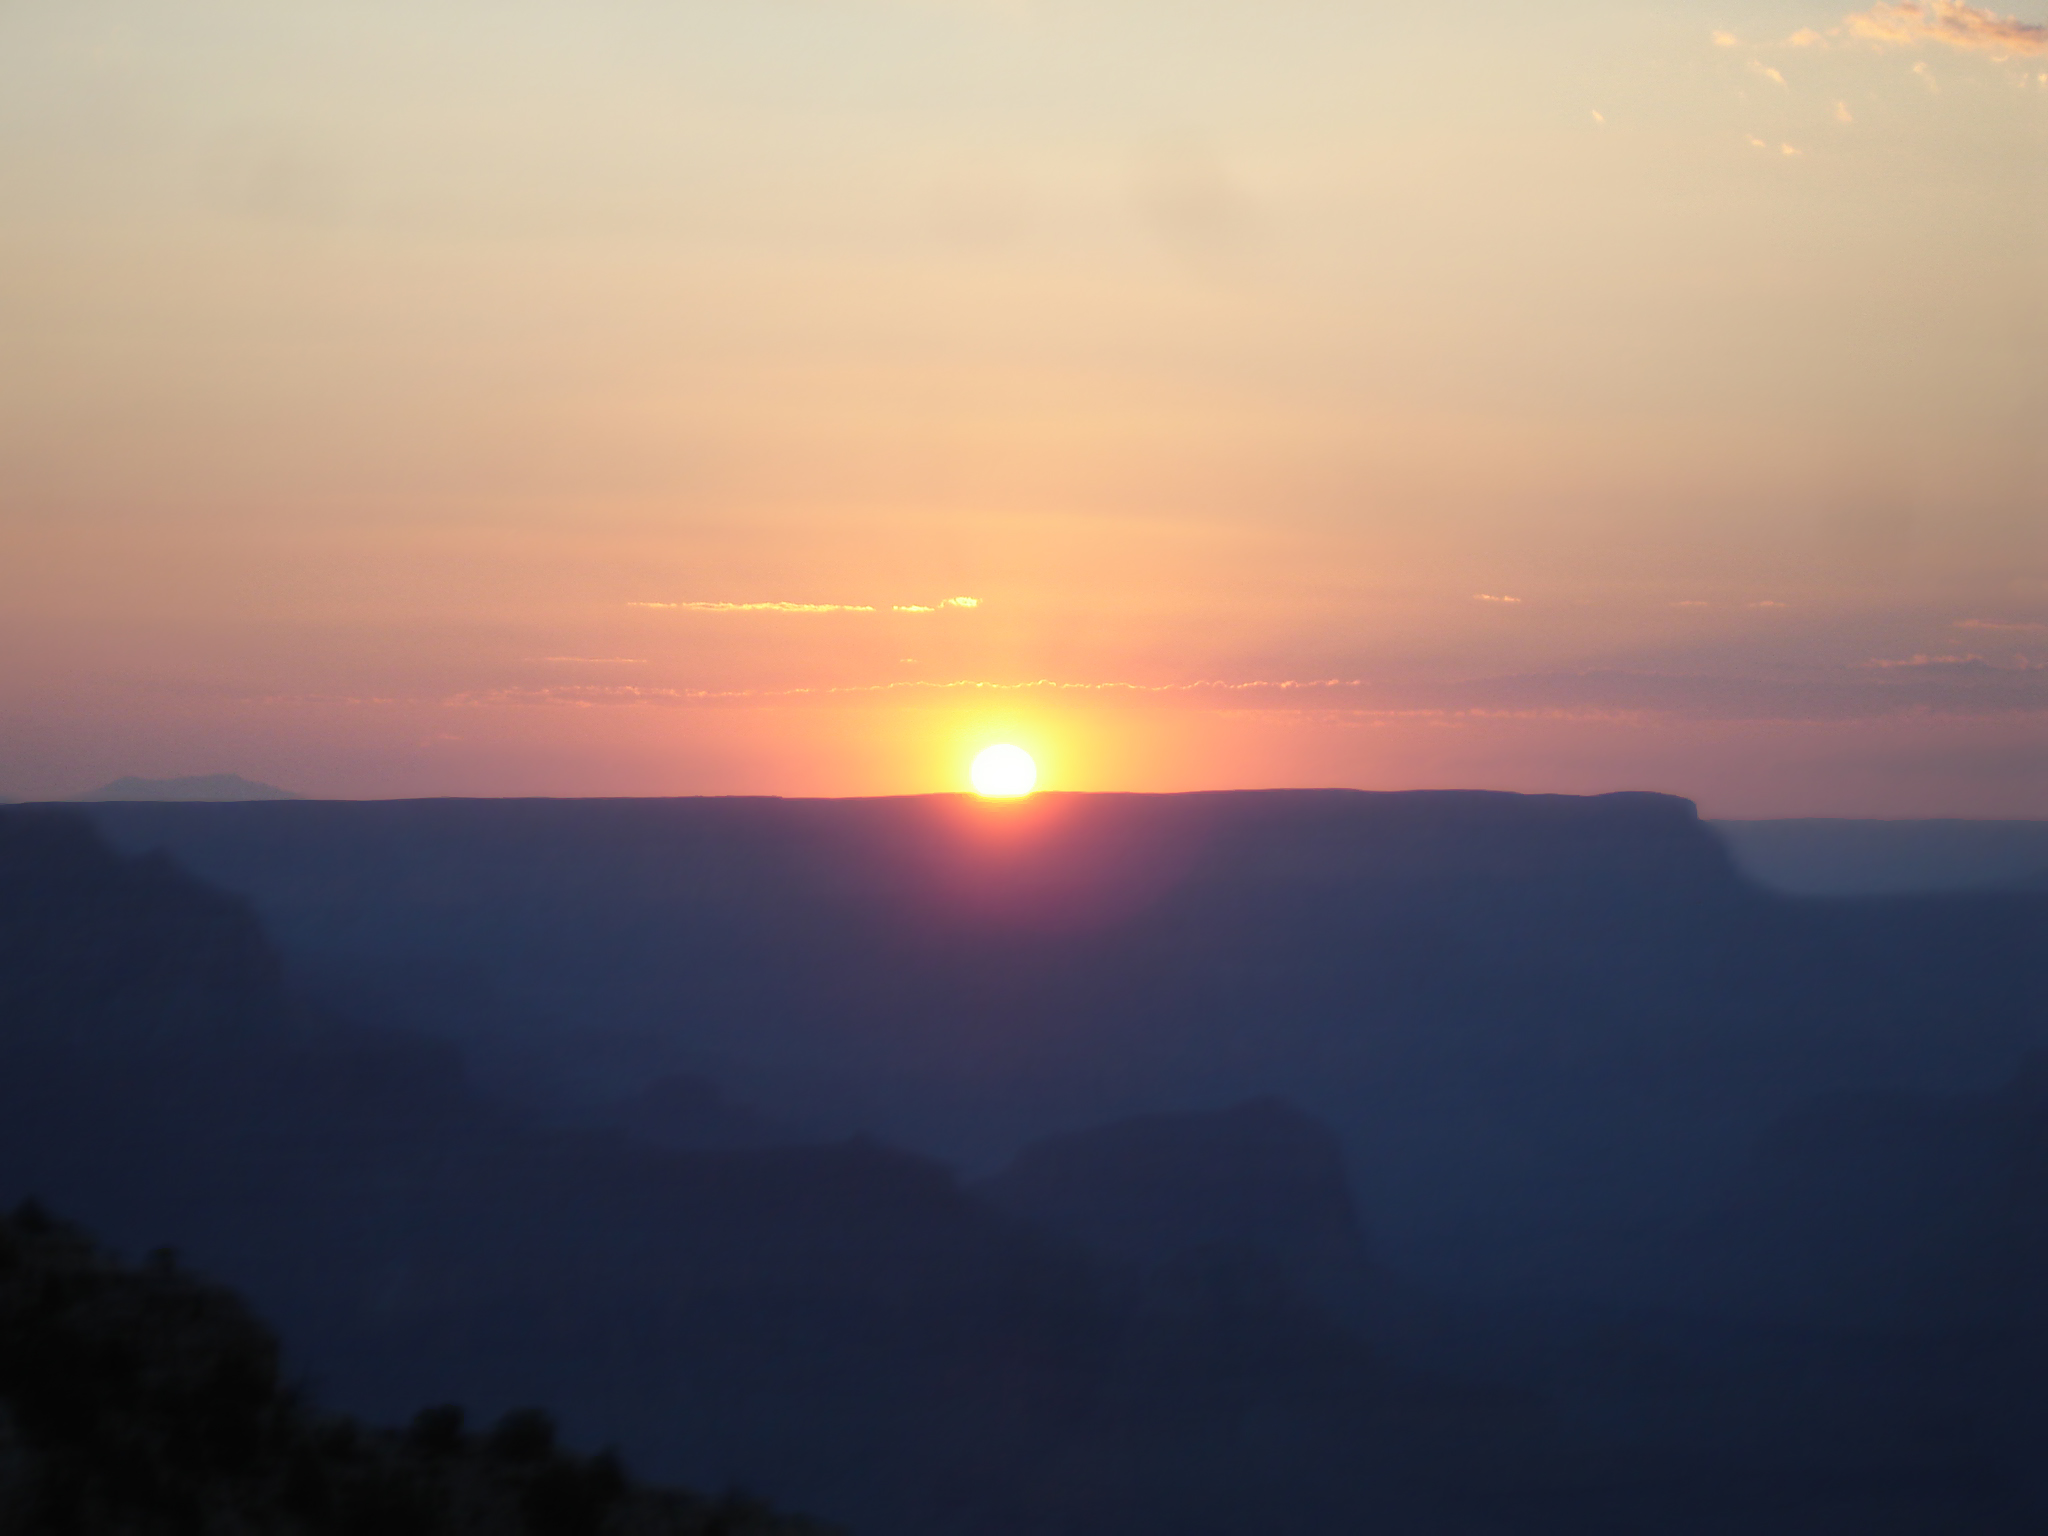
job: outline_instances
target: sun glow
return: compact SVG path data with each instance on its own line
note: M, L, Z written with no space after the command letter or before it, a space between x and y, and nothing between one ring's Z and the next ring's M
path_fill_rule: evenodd
M1002 744L988 747L976 755L970 771L970 778L975 792L985 797L1022 797L1032 792L1037 778L1036 764L1030 755L1016 745Z

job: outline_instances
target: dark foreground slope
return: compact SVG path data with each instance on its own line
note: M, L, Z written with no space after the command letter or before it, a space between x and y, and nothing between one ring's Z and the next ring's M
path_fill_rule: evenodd
M509 1414L485 1436L470 1435L455 1407L424 1409L404 1433L368 1430L344 1416L319 1413L281 1378L278 1343L231 1292L184 1272L173 1255L160 1251L142 1267L123 1266L31 1204L0 1220L0 1528L13 1536L235 1536L252 1531L307 1536L796 1536L824 1531L806 1521L778 1518L758 1503L636 1488L611 1455L582 1459L557 1448L551 1419L537 1409Z
M1159 796L1051 795L1006 805L948 796L864 801L729 800L103 806L88 812L122 848L166 847L211 883L248 895L299 977L332 1005L461 1041L485 1082L559 1112L592 1113L675 1073L708 1080L779 1125L817 1137L865 1131L977 1169L992 1169L1029 1140L1129 1115L1204 1108L1264 1093L1288 1099L1336 1128L1379 1240L1398 1265L1439 1285L1477 1291L1582 1290L1617 1273L1617 1247L1705 1197L1769 1121L1817 1093L1882 1087L1987 1088L2048 1037L2048 895L1833 901L1776 897L1743 879L1687 802L1656 795L1573 797L1328 791Z

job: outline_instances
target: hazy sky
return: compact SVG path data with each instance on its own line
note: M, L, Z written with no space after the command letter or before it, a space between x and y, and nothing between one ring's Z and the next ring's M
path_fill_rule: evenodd
M1049 787L1166 789L1290 784L1674 790L1715 814L2048 815L2048 17L1928 6L1671 3L1423 6L1272 0L616 0L563 3L0 1L0 796L62 795L117 776L236 771L317 795L867 793L960 787L974 746L1012 738L1036 753Z

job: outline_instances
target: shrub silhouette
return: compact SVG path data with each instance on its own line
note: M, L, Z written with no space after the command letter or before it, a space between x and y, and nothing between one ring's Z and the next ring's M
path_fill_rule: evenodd
M232 1293L184 1271L167 1252L134 1269L115 1262L77 1231L30 1202L0 1221L0 1530L11 1536L220 1536L255 1531L290 1536L796 1536L823 1528L748 1503L636 1486L611 1453L582 1458L559 1447L554 1419L537 1408L508 1413L481 1442L468 1434L460 1406L425 1408L404 1431L381 1430L315 1411L281 1379L278 1342Z

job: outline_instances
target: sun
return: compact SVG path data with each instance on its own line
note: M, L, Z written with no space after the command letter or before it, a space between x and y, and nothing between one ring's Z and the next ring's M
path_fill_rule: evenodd
M970 779L975 791L985 797L998 798L1022 797L1031 793L1037 780L1037 766L1029 754L1015 745L999 744L984 749L974 759L970 772Z

